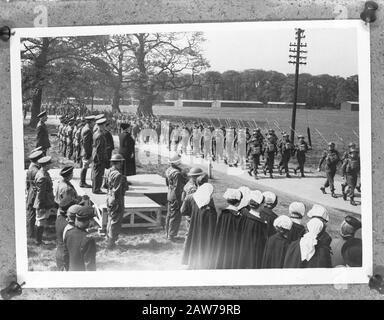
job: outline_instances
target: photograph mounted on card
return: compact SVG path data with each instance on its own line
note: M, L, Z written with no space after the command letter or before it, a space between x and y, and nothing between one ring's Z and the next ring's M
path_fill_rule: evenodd
M17 270L18 282L25 282L25 287L126 287L367 283L372 269L371 121L369 26L360 20L341 21L297 21L36 28L15 28L11 41L12 111Z

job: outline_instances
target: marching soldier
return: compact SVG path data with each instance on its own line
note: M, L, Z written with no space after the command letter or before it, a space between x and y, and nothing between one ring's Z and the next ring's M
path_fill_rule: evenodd
M273 178L273 171L275 155L277 154L277 137L273 134L273 130L272 129L272 133L267 135L267 136L264 149L265 161L263 168L264 175L266 175L267 169L268 169L270 176L270 178Z
M49 135L48 130L45 123L48 119L46 111L42 111L44 112L39 113L37 117L40 119L37 125L37 140L36 147L42 147L43 155L46 155L47 151L50 147L51 145L49 139Z
M55 224L57 246L56 257L56 262L58 270L62 271L65 270L64 250L63 233L64 229L67 224L66 215L67 217L67 211L69 207L80 202L83 199L77 193L74 187L70 181L73 177L74 166L66 166L59 172L62 177L57 186L55 193L55 201L59 207Z
M104 128L105 122L108 121L104 118L96 121L98 128L93 135L93 142L92 159L93 163L92 172L92 192L95 194L105 194L101 190L101 188L103 181L105 166L107 160L106 147L106 143L104 133L105 129Z
M289 138L289 136L287 133L283 133L283 138L280 142L278 148L281 155L281 159L279 163L279 172L281 176L282 174L282 168L284 168L286 175L286 177L290 178L291 177L289 173L288 163L290 159L290 158L294 151L294 147Z
M298 163L298 165L294 170L295 175L297 174L297 170L300 170L301 176L301 177L305 177L304 172L304 166L306 159L306 153L308 152L309 148L307 143L304 139L304 137L303 135L299 135L298 137L299 141L298 144L295 149L294 152L296 155Z
M258 171L258 167L260 164L260 157L263 153L263 139L261 139L262 135L260 135L260 129L259 131L255 130L249 143L247 154L248 159L251 163L251 167L249 171L248 172L251 177L253 171L255 179L257 178Z
M34 202L36 197L37 189L35 183L35 179L36 175L40 168L37 162L39 159L43 157L43 153L40 149L39 151L35 151L30 154L29 158L31 162L26 174L26 185L27 199L26 203L27 213L27 236L30 238L34 238L35 234L36 208L35 210L34 206Z
M348 195L350 198L350 204L354 206L356 206L356 204L354 200L354 191L356 187L357 183L358 176L360 171L360 160L358 155L358 151L356 149L352 149L349 151L349 155L348 157L344 162L342 166L342 172L348 186L348 190L347 191L343 190L343 199L346 200Z
M37 245L42 244L42 240L45 227L51 210L57 207L57 206L54 200L53 187L52 181L48 171L50 168L51 160L51 156L46 156L39 159L38 162L40 168L35 177L36 197L34 203L34 207L36 211L36 241Z
M82 206L76 209L76 214L75 227L66 231L64 238L64 261L69 261L68 266L68 271L96 271L96 241L88 235L87 228L89 227L91 219L94 217L94 209L89 206Z
M86 179L87 171L92 161L92 148L93 142L92 127L92 123L94 119L94 116L89 116L85 118L86 123L81 130L80 138L81 140L80 144L81 146L81 155L82 167L80 175L80 187L85 188L91 188L92 186L86 183Z
M322 194L326 194L325 188L330 187L332 197L337 198L336 194L334 193L335 189L334 184L334 177L336 173L338 163L341 161L340 158L339 153L335 148L335 143L331 141L328 145L328 150L324 152L323 156L320 161L319 164L318 169L319 173L321 171L321 167L324 162L326 163L325 167L326 173L327 178L323 187L319 189L324 193Z
M124 162L125 160L123 156L119 154L114 154L110 159L111 164L111 168L106 172L105 180L105 184L107 191L108 189L107 196L108 220L107 229L107 248L111 250L115 247L115 243L118 238L121 228L125 206L124 199L126 190L128 190L128 185L126 177L122 173L124 166Z
M341 159L341 160L343 163L347 160L349 156L349 152L352 150L358 150L355 143L351 142L348 146L348 151L345 151ZM346 181L341 184L342 191L344 194L345 189L347 185ZM358 192L361 192L361 185L359 181L357 185L356 186L356 190L357 188Z
M181 198L185 181L180 167L181 161L181 157L176 153L170 156L169 162L170 166L165 173L166 179L166 183L168 187L168 196L167 194L168 207L166 219L166 226L167 238L172 241L175 241L177 236L181 221L181 214L180 210L181 206Z

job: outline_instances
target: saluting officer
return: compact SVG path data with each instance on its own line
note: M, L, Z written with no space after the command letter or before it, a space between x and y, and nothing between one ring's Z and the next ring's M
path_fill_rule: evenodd
M29 156L31 162L27 171L26 176L26 188L27 196L26 200L27 216L27 236L30 238L34 238L35 234L36 208L35 210L34 206L34 202L36 197L37 189L35 183L35 177L40 168L37 162L39 159L43 157L43 152L40 150L32 152Z
M253 132L252 138L250 140L248 147L247 156L249 160L251 163L251 167L249 171L248 172L251 177L253 171L255 179L257 178L258 172L258 167L260 164L260 157L263 153L263 139L260 138L260 129L258 132L257 129Z
M282 169L284 168L286 175L286 177L290 178L289 170L288 165L290 158L294 151L294 147L289 138L289 136L287 133L283 133L283 138L280 142L278 147L281 155L281 159L279 163L279 172L281 176L282 174Z
M36 197L34 203L34 207L36 210L36 239L37 245L42 244L42 240L44 231L50 211L51 210L57 207L57 206L54 200L53 187L52 181L48 171L50 169L51 161L51 156L46 156L39 159L38 162L40 168L35 177Z
M175 241L178 233L181 221L181 214L180 210L182 202L181 198L185 182L180 166L181 162L181 158L176 152L170 156L169 161L170 166L167 169L165 173L166 179L166 183L168 187L168 191L167 198L168 204L166 220L166 226L167 238L172 241Z
M298 138L299 139L298 144L295 149L296 157L297 157L298 165L294 170L295 175L297 174L297 170L300 170L301 176L301 177L305 177L304 172L304 166L306 159L306 153L308 152L309 148L307 143L304 139L304 137L303 135L299 135Z
M118 238L121 228L124 213L125 205L124 201L125 197L125 193L128 189L128 185L126 177L122 173L124 166L124 162L125 160L123 156L119 154L113 154L110 160L111 164L111 168L106 171L105 181L105 185L107 190L107 205L108 213L107 236L107 248L112 250L115 246L115 243Z
M335 189L334 184L334 177L336 173L338 163L341 161L340 158L339 152L335 149L335 143L333 142L329 142L327 151L324 151L324 153L319 163L318 169L319 173L321 171L321 167L324 162L326 163L325 167L327 179L326 180L323 187L319 189L324 193L322 194L326 194L325 188L330 187L332 197L337 198L336 194L334 193Z
M95 239L91 238L86 230L89 226L91 220L94 216L94 209L89 206L82 206L76 209L76 214L75 227L66 231L64 238L64 261L69 261L68 271L96 271L96 244Z
M51 147L51 145L49 139L49 135L48 130L45 123L48 119L46 110L42 112L37 115L39 119L39 121L36 128L37 132L37 140L36 147L42 147L43 155L46 155L47 150Z
M349 155L348 157L344 162L342 166L342 172L348 186L348 189L346 193L343 189L343 199L346 200L348 195L350 198L350 204L355 206L356 204L354 200L354 189L356 188L358 176L360 172L360 160L358 155L358 151L356 149L352 149L349 151Z
M92 159L93 163L92 172L92 189L93 193L98 194L105 194L101 190L101 186L102 186L105 167L107 159L106 148L106 143L104 133L104 125L107 120L104 118L96 121L98 128L93 135L93 142Z
M80 187L85 188L91 188L92 186L86 183L86 179L87 171L92 161L92 147L93 143L92 124L94 120L94 116L86 116L85 119L86 123L81 130L81 144L80 142L81 147L82 167L80 175Z

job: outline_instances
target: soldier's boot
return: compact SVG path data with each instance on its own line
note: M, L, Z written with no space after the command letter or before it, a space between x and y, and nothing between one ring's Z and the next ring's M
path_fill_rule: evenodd
M37 227L36 228L36 233L35 231L36 237L36 244L39 245L43 244L42 238L43 240L44 227L40 226L39 226Z
M263 172L266 177L267 172L265 167L264 166L263 171Z
M296 168L292 169L294 170L294 174L297 175L297 169Z
M344 189L342 193L343 195L343 200L346 201L347 199L347 195L344 191Z
M333 198L337 198L337 196L334 192L333 190L331 193L331 195Z
M282 170L280 166L279 165L278 170L279 174L282 175Z
M357 186L356 189L360 194L361 192L361 186Z
M286 175L287 178L291 178L291 174L290 176L289 172L287 172Z
M350 203L351 205L356 206L357 205L355 201L354 202L354 197L350 197Z
M248 174L251 176L252 176L252 169L250 170L248 170Z
M92 188L92 186L86 183L86 176L87 170L81 170L80 178L80 182L79 186L82 188Z
M273 178L273 174L271 172L270 174L270 178Z
M325 187L321 187L320 189L324 195L325 193L326 195Z
M342 193L344 194L346 186L346 183L342 183L341 186Z

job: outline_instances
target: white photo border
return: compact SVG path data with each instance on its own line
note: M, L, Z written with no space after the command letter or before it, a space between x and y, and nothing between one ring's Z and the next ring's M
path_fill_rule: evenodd
M34 28L15 28L10 41L11 67L13 157L16 247L16 267L18 283L25 282L25 288L72 287L145 287L220 286L281 285L339 284L368 283L368 277L372 274L373 262L372 223L371 117L370 27L360 20L306 20L297 21L233 22L177 24L93 26ZM202 270L137 271L104 271L88 272L28 271L25 198L24 151L22 101L20 39L28 37L83 36L156 32L180 32L218 30L254 30L280 28L299 28L355 28L357 32L359 89L359 128L361 159L362 205L361 209L363 252L363 262L361 268L272 269Z

